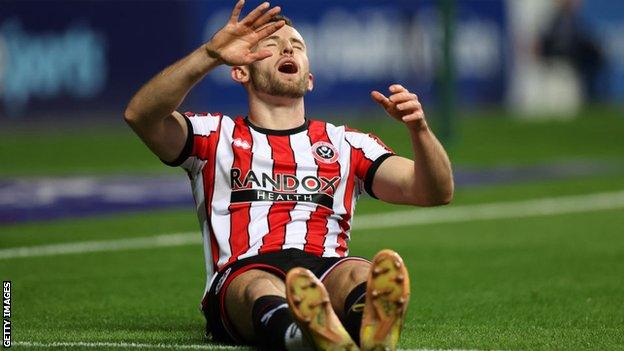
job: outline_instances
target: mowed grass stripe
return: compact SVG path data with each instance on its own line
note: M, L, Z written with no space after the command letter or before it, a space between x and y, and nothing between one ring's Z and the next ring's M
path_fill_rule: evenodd
M223 345L195 344L157 344L137 343L115 342L50 342L46 343L40 342L23 341L21 342L14 342L12 345L24 347L60 348L112 348L165 349L180 349L203 350L250 350L250 348ZM441 349L400 349L397 351L478 351L480 350L451 349L447 350Z
M502 202L439 208L424 208L378 214L373 214L358 216L355 222L355 228L361 230L399 227L440 223L447 223L541 216L547 216L624 208L624 191L616 191L579 195L545 198L511 202ZM21 247L0 250L0 260L23 257L52 256L56 255L152 248L190 245L200 243L201 238L198 232L185 232L172 234L104 241L73 242L61 244Z

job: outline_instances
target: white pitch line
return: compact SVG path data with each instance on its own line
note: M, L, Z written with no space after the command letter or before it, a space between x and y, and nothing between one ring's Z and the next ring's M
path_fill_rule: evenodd
M355 228L360 229L373 229L404 226L475 221L557 215L624 208L624 191L623 191L545 198L508 202L504 202L434 208L413 209L355 217Z
M22 341L14 342L11 345L26 347L62 348L69 348L73 347L80 348L135 348L139 349L143 348L160 349L179 349L202 350L251 350L247 347L241 347L222 345L198 344L159 344L139 343L117 342L44 342ZM479 351L481 350L469 349L430 349L400 349L397 351Z
M211 350L248 350L249 348L221 345L217 345L177 344L156 344L140 343L118 342L44 342L20 341L11 343L16 346L29 347L40 347L51 348L49 347L68 348L72 347L81 348L132 348L171 349Z
M186 233L179 233L136 238L132 238L104 241L97 241L75 242L27 247L19 247L0 250L0 260L5 259L23 257L50 256L69 254L110 251L153 248L179 246L201 243L201 235L197 232L188 232Z
M578 213L624 208L624 191L535 199L510 202L503 202L435 208L422 208L384 213L355 216L354 229L363 230L433 224L530 217ZM103 241L73 242L58 244L0 249L0 260L4 259L98 252L191 245L201 243L201 236L198 231L181 233Z

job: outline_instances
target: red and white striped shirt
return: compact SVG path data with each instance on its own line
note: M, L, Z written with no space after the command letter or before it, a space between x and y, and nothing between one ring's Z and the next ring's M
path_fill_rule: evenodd
M375 136L321 121L307 119L302 126L289 130L269 130L258 127L243 117L232 118L218 114L201 114L185 113L189 136L180 157L169 165L181 166L187 171L191 181L197 213L202 231L208 277L238 259L294 247L325 258L347 256L353 212L358 195L364 190L373 196L371 188L374 173L383 160L394 154Z

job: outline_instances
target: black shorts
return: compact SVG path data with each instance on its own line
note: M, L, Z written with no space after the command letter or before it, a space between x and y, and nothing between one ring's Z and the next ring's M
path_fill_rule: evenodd
M360 257L319 257L298 249L291 248L276 252L262 254L239 260L226 267L214 276L208 291L202 300L201 307L207 322L206 329L207 335L215 342L242 345L246 344L228 319L225 309L225 295L228 287L235 277L251 269L257 269L269 272L283 279L288 271L295 267L303 267L308 269L322 281L333 269L343 262L351 260L369 261Z

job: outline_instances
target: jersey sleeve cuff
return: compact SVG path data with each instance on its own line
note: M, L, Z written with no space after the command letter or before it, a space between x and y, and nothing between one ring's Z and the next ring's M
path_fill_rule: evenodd
M193 147L194 137L194 133L192 125L188 117L184 116L185 121L187 125L187 138L184 146L178 157L174 160L170 162L161 159L162 162L167 165L173 167L177 167L183 164L191 155Z
M395 155L394 153L387 153L378 157L372 164L369 168L366 174L364 182L365 191L373 198L378 199L375 195L372 188L373 182L374 177L377 170L382 163L388 158Z

